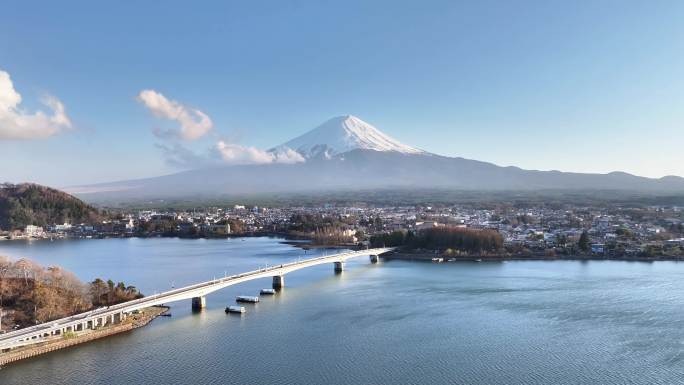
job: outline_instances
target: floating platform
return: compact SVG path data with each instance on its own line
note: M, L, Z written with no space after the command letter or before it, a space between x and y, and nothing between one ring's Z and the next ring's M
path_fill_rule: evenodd
M241 303L239 302L246 303L255 303L259 302L259 297L253 296L237 296L236 298L236 302Z
M241 306L229 306L225 308L225 312L228 313L245 313L245 308Z
M276 290L275 289L271 289L265 288L266 289L261 289L260 294L263 295L274 295L276 294Z

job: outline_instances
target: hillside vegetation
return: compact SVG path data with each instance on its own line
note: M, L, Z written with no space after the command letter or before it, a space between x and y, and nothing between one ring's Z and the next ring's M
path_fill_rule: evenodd
M102 219L102 215L97 209L70 195L61 191L51 188L34 184L1 184L0 189L0 229L5 230L23 229L27 225L31 224L44 227L52 224L68 222L73 223L94 223Z

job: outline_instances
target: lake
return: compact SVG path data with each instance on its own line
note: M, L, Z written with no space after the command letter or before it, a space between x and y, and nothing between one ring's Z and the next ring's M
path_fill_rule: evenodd
M6 366L0 370L0 384L269 384L571 384L684 384L684 263L671 262L569 261L527 261L500 263L431 263L391 261L371 265L366 257L348 262L346 272L335 276L332 264L313 267L288 274L283 292L248 307L245 315L226 315L223 309L238 295L254 295L272 283L267 279L247 282L207 295L207 310L192 314L189 300L170 304L173 317L160 317L144 328ZM221 240L141 239L70 240L0 243L0 255L25 256L47 265L60 265L87 281L99 277L134 285L147 294L267 265L336 252L332 250L305 251L283 243L280 239L263 237Z

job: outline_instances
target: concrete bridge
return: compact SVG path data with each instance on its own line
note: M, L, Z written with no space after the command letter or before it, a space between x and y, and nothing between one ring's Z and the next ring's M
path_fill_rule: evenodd
M0 335L0 352L21 346L42 342L68 332L77 332L112 324L123 321L130 313L147 307L164 304L187 299L192 299L193 309L200 309L205 307L206 302L205 295L229 286L256 279L272 277L273 288L278 289L285 286L285 275L293 271L321 264L332 263L336 272L341 272L347 260L358 257L369 256L372 262L377 262L379 255L391 251L393 248L376 248L324 256L278 265L212 280L180 288L107 307L100 308L68 317L21 329Z

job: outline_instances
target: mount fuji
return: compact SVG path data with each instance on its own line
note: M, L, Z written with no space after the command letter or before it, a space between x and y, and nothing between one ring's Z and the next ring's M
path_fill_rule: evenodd
M401 143L385 134L366 122L352 115L334 117L312 130L281 145L270 150L276 152L285 151L289 149L296 151L307 159L322 157L329 160L334 156L354 150L369 150L385 152L393 152L407 154L421 154L426 152Z
M296 152L300 161L283 163L278 162L238 165L220 165L185 171L160 177L76 187L66 190L86 200L104 202L113 200L212 197L261 193L296 193L333 192L376 189L441 189L491 191L584 190L609 190L655 194L684 193L684 177L669 176L657 179L637 176L622 172L599 174L527 170L516 167L503 167L490 163L456 157L441 156L401 143L355 116L348 115L333 118L306 133L269 150L275 160L279 154Z

